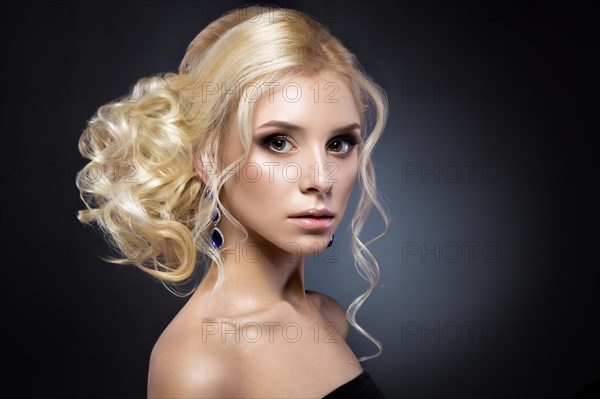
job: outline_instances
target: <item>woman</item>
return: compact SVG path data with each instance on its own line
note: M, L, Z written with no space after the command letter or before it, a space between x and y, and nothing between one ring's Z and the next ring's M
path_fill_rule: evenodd
M387 232L388 219L377 198L374 172L370 155L383 130L387 113L385 93L362 72L354 56L318 22L296 10L254 6L231 11L209 25L190 43L178 72L139 80L130 95L99 108L80 138L80 152L91 161L78 175L77 183L87 208L77 215L82 222L97 222L110 241L126 258L105 260L116 263L132 263L157 278L176 294L178 283L189 281L199 269L205 274L190 299L164 331L151 353L148 383L148 397L384 397L359 362L381 354L381 344L356 323L355 313L378 282L378 264L358 235L373 204L381 212ZM352 248L360 274L371 283L368 290L353 302L346 313L332 297L304 289L304 257L317 255L332 245L357 176L362 182L360 202L352 221ZM350 324L376 344L379 353L357 359L345 341Z

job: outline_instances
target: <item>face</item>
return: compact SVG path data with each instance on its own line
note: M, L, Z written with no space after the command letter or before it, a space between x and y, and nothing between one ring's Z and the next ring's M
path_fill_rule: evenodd
M308 256L324 250L338 227L357 177L358 169L358 145L361 140L360 114L353 95L344 81L329 73L324 72L317 75L297 77L279 83L274 90L257 101L254 114L252 143L248 160L237 174L233 176L224 184L221 199L227 208L248 229L249 241L263 248L272 245L295 255ZM228 166L244 153L235 122L228 133L226 148L223 154L223 162ZM299 215L310 215L311 209L328 211L332 217L293 217ZM226 242L229 237L243 238L237 230L223 226L228 230L223 232Z

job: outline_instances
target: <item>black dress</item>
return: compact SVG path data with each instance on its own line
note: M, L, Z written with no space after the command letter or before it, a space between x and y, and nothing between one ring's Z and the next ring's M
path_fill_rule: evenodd
M333 391L326 395L323 399L333 399L337 398L350 399L386 399L384 395L367 372L363 371L362 373L353 379L337 388Z

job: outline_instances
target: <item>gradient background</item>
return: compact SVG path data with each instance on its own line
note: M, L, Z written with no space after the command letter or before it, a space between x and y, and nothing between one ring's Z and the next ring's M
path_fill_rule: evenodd
M596 116L589 59L598 47L592 44L592 13L581 6L523 2L401 1L393 7L372 2L274 2L308 12L322 22L358 57L367 72L388 91L390 120L374 155L380 193L393 221L388 234L370 246L383 271L380 286L359 311L358 321L383 343L384 354L363 364L387 396L409 398L568 398L600 376L597 246L590 226L598 220L590 205L597 169L590 139ZM75 174L86 162L78 153L77 141L85 124L99 106L125 93L137 79L160 72L175 71L189 42L206 25L226 11L247 2L155 2L30 3L4 6L2 30L5 98L4 137L9 137L2 162L5 186L2 210L4 248L10 261L5 261L4 306L8 375L5 383L26 396L144 397L149 353L156 339L184 302L133 267L117 267L98 258L110 253L97 230L81 226L74 215L83 206L74 183ZM355 271L349 248L349 215L347 211L333 248L320 259L307 259L306 288L328 293L345 307L367 287ZM358 357L374 353L374 346L354 332L349 341ZM367 240L380 233L383 224L374 210L362 236ZM348 210L357 202L355 189Z

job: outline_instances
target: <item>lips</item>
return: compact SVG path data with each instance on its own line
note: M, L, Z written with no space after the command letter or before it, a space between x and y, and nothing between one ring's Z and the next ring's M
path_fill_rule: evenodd
M314 230L321 230L329 228L332 225L335 214L326 208L311 208L293 215L289 217L290 220L303 229Z
M329 228L333 223L334 217L326 217L302 216L297 217L290 217L289 220L294 223L298 226L304 229L313 230L321 230Z
M300 215L298 216L294 216L291 218L311 218L318 219L333 218L333 216L322 216L304 215Z
M325 208L322 208L318 209L316 208L312 208L295 214L290 216L292 218L331 218L336 217L334 213Z

